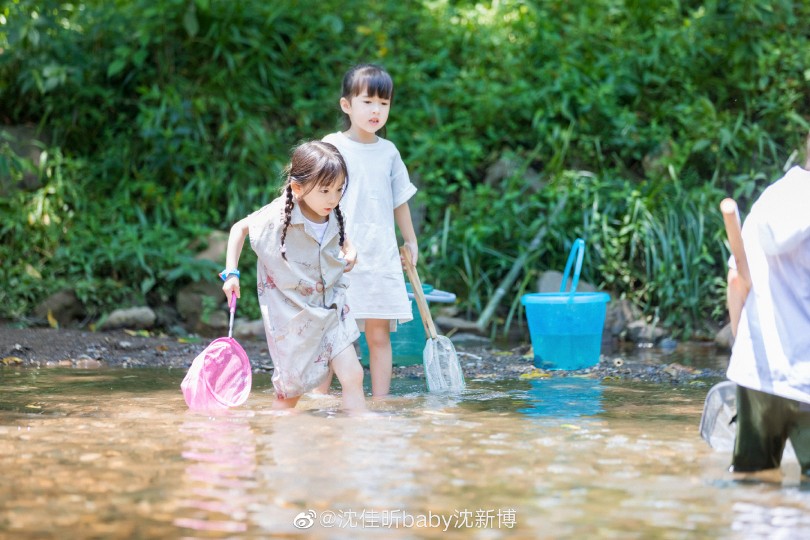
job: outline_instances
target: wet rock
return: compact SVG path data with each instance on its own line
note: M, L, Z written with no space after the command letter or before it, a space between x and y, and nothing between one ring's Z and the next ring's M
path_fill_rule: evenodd
M48 319L49 312L60 326L67 326L81 319L85 316L85 312L84 307L73 290L69 289L65 289L53 294L40 303L34 310L34 315L41 319Z
M103 320L99 326L99 330L107 330L123 328L136 329L148 329L154 326L156 319L155 313L149 307L143 306L117 310L113 311L107 318Z
M262 319L251 321L239 319L234 323L234 336L238 339L249 338L251 337L265 339L266 336Z
M678 363L672 363L665 366L662 371L668 375L675 378L679 377L683 375L691 375L695 373L695 369L690 367L684 366Z
M466 332L475 333L482 333L474 321L470 321L466 319L446 316L438 316L434 318L434 323L446 333L453 329Z
M652 325L640 320L628 323L627 330L627 338L631 341L637 344L654 344L666 336L666 331L660 327Z
M180 315L174 306L162 304L154 308L156 319L155 326L168 329L179 325L181 319Z
M6 350L0 350L0 354L5 353L5 356L12 357L16 357L29 358L32 351L29 347L26 347L16 342L13 346Z
M454 345L462 344L465 346L483 346L488 345L492 342L487 338L471 333L455 333L450 338Z
M607 306L605 326L605 332L609 333L613 336L620 336L625 333L630 322L641 319L642 313L636 308L626 299L611 299Z
M734 337L731 328L731 324L729 323L720 330L716 335L714 339L714 343L723 350L730 351L732 347L734 342Z
M658 347L667 351L674 351L677 347L678 343L676 340L669 337L665 337L658 341L657 345Z
M176 309L182 319L186 321L189 328L195 328L200 320L205 310L205 306L206 298L214 299L214 302L220 302L225 300L221 287L221 282L196 282L185 287L178 292L176 302Z
M92 358L101 359L107 355L108 351L107 347L99 344L94 344L86 347L86 355Z
M206 314L201 316L194 328L196 332L204 336L215 336L222 335L227 332L229 325L229 314L221 310Z
M229 234L223 231L215 230L210 233L205 241L206 247L201 251L195 255L195 258L201 260L209 260L219 265L224 262Z
M95 359L87 357L81 357L72 361L73 367L83 369L97 369L103 366L103 363Z

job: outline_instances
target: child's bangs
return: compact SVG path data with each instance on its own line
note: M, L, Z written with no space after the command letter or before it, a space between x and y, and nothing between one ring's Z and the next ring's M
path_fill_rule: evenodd
M336 183L342 181L345 175L345 171L339 162L334 160L326 160L323 165L316 180L315 185L319 187L329 187Z
M392 99L393 93L393 82L390 76L386 72L375 70L371 72L360 73L355 79L352 90L353 95L359 95L365 90L369 97L377 97L388 100Z

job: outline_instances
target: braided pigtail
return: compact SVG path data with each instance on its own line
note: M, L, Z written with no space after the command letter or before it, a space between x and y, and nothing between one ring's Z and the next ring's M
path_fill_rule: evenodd
M337 218L339 226L339 244L341 248L343 247L345 238L344 223L344 218L341 210L338 204L334 209L335 214Z
M337 148L332 144L321 141L310 141L301 144L293 150L289 164L284 171L286 178L283 190L286 200L284 208L284 223L281 236L281 255L286 261L286 235L292 220L292 213L295 204L294 195L299 198L299 203L306 207L304 199L312 190L319 186L327 189L336 183L343 182L345 188L348 183L348 171L344 160ZM340 237L340 247L345 242L344 219L336 204L335 211L339 223ZM293 185L297 186L294 193Z
M281 254L285 261L287 260L286 255L286 246L285 242L287 229L291 222L292 210L294 205L293 198L293 193L291 185L288 184L286 188L286 203L284 209L284 224L281 237Z

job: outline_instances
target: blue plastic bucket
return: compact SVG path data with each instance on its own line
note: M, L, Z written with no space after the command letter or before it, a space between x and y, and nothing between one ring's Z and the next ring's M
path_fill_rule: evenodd
M393 364L397 366L417 365L423 363L423 353L426 343L426 337L421 317L413 298L411 283L406 283L406 287L411 303L413 319L406 323L398 324L396 332L391 332L391 338L393 358ZM429 304L433 302L452 303L456 301L456 295L445 291L435 290L433 286L428 284L423 284L422 289ZM359 341L360 347L361 363L365 366L369 366L369 352L364 332L362 333Z
M606 293L576 293L585 247L584 241L578 238L574 243L565 268L560 293L535 293L523 295L521 301L525 308L534 355L534 364L541 369L573 370L591 367L598 364L601 352L602 334L605 321L607 304L611 297ZM576 263L570 291L566 292L565 288L576 255Z

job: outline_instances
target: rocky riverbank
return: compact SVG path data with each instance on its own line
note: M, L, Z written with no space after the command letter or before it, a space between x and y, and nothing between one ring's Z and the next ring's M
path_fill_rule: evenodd
M102 332L92 332L74 329L32 328L16 328L0 325L0 364L3 368L26 367L68 367L90 369L109 367L139 368L152 367L187 369L195 357L205 348L210 339L193 337L178 338L142 331L121 330ZM621 380L673 384L709 384L724 377L727 354L710 343L694 343L680 344L674 349L642 349L624 346L602 355L599 365L589 369L569 372L547 371L535 368L530 347L525 344L506 349L489 345L462 343L455 346L467 380L482 379L537 378L557 376L583 376L606 380ZM241 342L257 372L270 372L272 365L265 341L257 338L241 338ZM394 368L394 377L424 378L421 364Z

